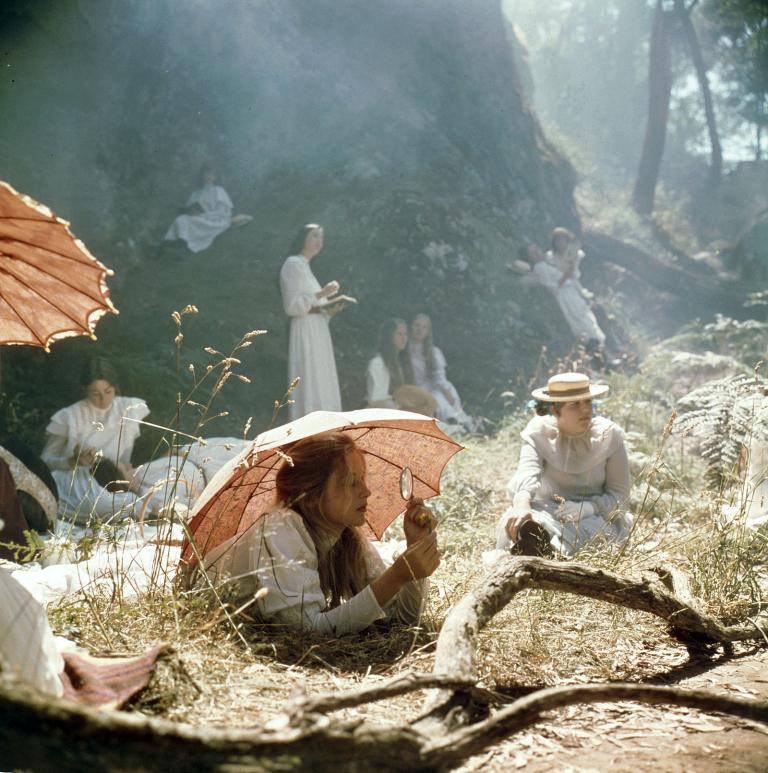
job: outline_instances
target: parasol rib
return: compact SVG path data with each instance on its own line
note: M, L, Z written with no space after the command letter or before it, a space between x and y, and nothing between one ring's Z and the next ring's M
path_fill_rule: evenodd
M109 274L109 270L102 266L91 266L68 256L53 252L45 248L17 240L14 240L20 243L27 244L37 250L42 251L58 259L62 259L74 262L86 269L98 271L100 275L99 282L104 281ZM95 302L104 303L104 298L99 294L92 294L90 291L76 285L65 279L58 277L54 277L60 282L66 286ZM2 254L8 257L12 260L16 260L34 268L40 270L38 266L30 262L24 257L20 255L3 252ZM10 274L19 280L24 286L30 287L16 274L11 272L6 268L0 268L0 271ZM0 237L0 242L4 241Z
M14 273L0 268L0 273L5 273L14 277L23 286L48 305L54 308L73 323L79 326L83 326L83 324L69 313L52 300L43 296L26 282L21 279ZM26 319L20 316L14 307L14 311L25 324L29 324ZM0 296L10 305L10 301L0 291ZM92 300L96 300L84 293L82 293ZM87 319L84 326L89 326Z
M10 310L33 336L35 337L42 347L46 347L46 342L42 340L35 330L32 329L28 323L25 317L23 317L11 302L0 293L0 295Z

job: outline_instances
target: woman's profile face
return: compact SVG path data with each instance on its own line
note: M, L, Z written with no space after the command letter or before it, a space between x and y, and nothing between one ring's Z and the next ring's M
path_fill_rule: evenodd
M591 398L578 401L565 403L561 404L560 412L557 416L557 421L558 429L565 434L570 435L581 435L589 429L593 415Z
M103 409L109 408L113 401L116 391L113 385L105 379L97 379L86 386L86 399L93 405L98 408Z
M324 243L324 232L322 228L316 228L309 231L305 239L303 251L304 254L309 257L313 257L321 251Z
M426 339L430 331L430 322L428 318L422 315L418 315L413 321L411 325L411 338L415 343L420 343Z
M404 350L408 342L408 333L406 325L403 323L398 324L393 333L393 344L395 351L399 352Z
M346 455L344 464L334 471L329 478L322 496L321 504L323 512L330 525L340 533L347 527L358 527L364 525L368 498L371 493L366 484L366 466L364 456L355 448Z

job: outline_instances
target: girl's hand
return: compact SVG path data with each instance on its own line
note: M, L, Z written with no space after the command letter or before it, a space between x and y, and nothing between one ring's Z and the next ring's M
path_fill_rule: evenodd
M425 506L422 499L412 497L409 501L404 517L404 530L407 543L409 546L418 542L433 532L437 525L437 519L429 508Z
M521 509L513 511L508 520L506 526L506 533L513 542L517 541L519 529L526 522L533 519L530 510Z
M410 581L422 579L430 576L437 568L440 562L440 554L437 544L437 536L435 532L431 532L414 544L410 544L406 550L396 561L394 565L403 579Z
M89 448L84 448L80 446L76 446L72 458L72 466L91 466L96 461L97 457L95 449Z
M340 286L339 282L335 280L332 280L325 285L316 295L317 298L320 299L326 298L336 294L339 292Z

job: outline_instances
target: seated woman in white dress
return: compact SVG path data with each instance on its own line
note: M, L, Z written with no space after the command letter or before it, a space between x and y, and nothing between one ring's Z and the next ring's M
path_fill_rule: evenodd
M532 272L539 282L554 295L573 335L592 349L602 349L605 345L606 335L599 325L589 303L586 292L581 284L579 266L585 254L579 248L575 236L565 228L555 228L552 234L552 242L553 248L544 255L536 245L530 245L527 249L526 257L532 267Z
M367 502L371 493L366 484L365 459L347 433L328 432L298 441L287 450L293 463L284 462L276 476L276 499L274 508L242 534L218 546L204 558L208 577L217 585L220 594L236 603L255 598L261 616L269 620L334 637L360 631L383 618L406 624L418 622L428 590L428 578L440 564L433 518L420 500L412 500L405 512L404 525L407 548L388 568L360 528L365 524ZM266 589L267 594L255 596L260 589Z
M379 408L392 408L409 411L428 416L434 416L437 406L435 398L425 389L415 384L412 366L406 350L408 343L408 327L403 319L392 318L385 321L380 328L377 346L377 353L369 362L367 370L367 402L370 407Z
M632 523L631 516L619 509L629 494L630 485L628 460L622 428L606 418L593 416L592 399L604 395L609 386L590 384L587 376L577 373L562 373L549 379L547 386L531 392L537 402L537 416L531 420L521 434L522 442L517 470L507 486L513 504L502 516L496 526L497 548L502 549L515 545L520 552L531 555L550 555L554 552L570 558L588 542L596 538L619 544L628 538Z
M216 173L212 166L204 166L201 172L201 187L190 195L186 205L171 225L164 237L163 242L184 241L191 252L196 253L209 248L216 237L228 229L232 223L233 203L224 188L216 184Z
M122 518L134 513L137 496L127 485L135 473L130 462L134 444L140 433L140 422L150 413L146 403L138 398L117 395L117 373L109 361L96 356L88 363L81 380L84 397L76 403L56 412L46 428L47 438L42 454L43 459L51 470L58 489L60 518L87 526L94 520L102 521L116 515Z
M407 352L409 357L415 384L430 393L436 402L436 417L441 421L451 424L458 424L468 431L473 431L475 424L474 420L464 412L458 393L453 384L446 377L446 360L441 350L433 344L431 319L425 314L419 314L412 320Z

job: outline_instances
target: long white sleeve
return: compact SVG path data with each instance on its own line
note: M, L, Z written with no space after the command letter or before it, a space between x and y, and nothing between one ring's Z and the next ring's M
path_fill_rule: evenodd
M523 435L518 465L506 488L514 506L529 507L531 502L540 486L543 467L542 459L533 441Z
M284 311L289 317L305 317L314 306L320 305L314 293L307 290L306 272L310 270L301 256L292 256L285 261L280 273L280 282Z
M606 462L606 477L604 487L606 492L602 495L592 497L588 500L592 503L597 514L606 517L628 498L630 490L630 473L628 457L622 435L616 449L608 458Z
M450 382L448 381L446 373L446 360L440 348L434 347L435 366L435 371L432 380L435 386L443 390L450 390L452 386Z
M68 441L66 437L49 433L47 433L45 445L41 453L41 458L51 470L72 470L68 450Z
M370 585L348 600L331 609L327 609L327 601L320 585L317 551L299 515L292 510L282 509L267 514L242 535L219 546L207 556L205 561L208 574L225 594L228 587L235 598L241 599L253 594L257 588L267 588L267 595L257 602L260 612L266 617L296 628L315 631L331 636L338 636L363 630L376 620L390 616L402 622L414 622L420 612L427 586L421 583L408 583L384 609L378 603ZM379 558L367 555L366 559L369 572L369 580L373 580L385 567Z
M368 365L366 377L367 389L366 393L368 405L374 407L396 408L397 407L390 393L390 373L382 357L379 355L371 359Z

